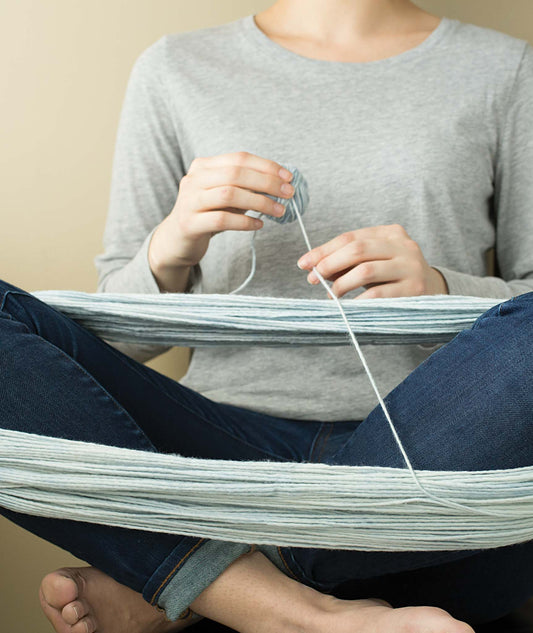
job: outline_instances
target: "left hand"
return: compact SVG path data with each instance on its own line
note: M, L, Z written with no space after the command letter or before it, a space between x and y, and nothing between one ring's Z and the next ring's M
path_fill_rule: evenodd
M368 288L355 299L361 299L441 294L448 294L448 288L445 280L441 273L427 263L418 244L412 240L402 226L395 224L360 229L346 232L306 253L298 262L299 268L311 270L315 266L320 274L326 279L334 282L331 289L337 297L341 297L350 291L363 287ZM314 272L310 272L307 279L312 284L320 283Z

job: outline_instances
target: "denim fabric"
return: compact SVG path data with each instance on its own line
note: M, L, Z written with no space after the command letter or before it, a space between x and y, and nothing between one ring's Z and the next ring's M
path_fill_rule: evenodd
M0 281L0 426L10 429L150 451L176 452L186 456L221 459L322 462L339 464L405 467L379 407L363 421L328 422L284 419L212 401L122 354L55 310L16 287ZM533 333L533 293L524 294L493 308L451 342L435 352L385 399L414 467L437 470L514 468L533 464L533 399L531 342ZM527 544L484 551L436 552L366 552L258 546L286 574L323 591L387 599L396 606L419 603L440 606L467 620L486 621L510 611L533 594L533 544ZM143 595L146 600L165 609L170 620L186 614L186 607L232 562L255 545L176 536L23 515L0 509L7 518L89 562Z

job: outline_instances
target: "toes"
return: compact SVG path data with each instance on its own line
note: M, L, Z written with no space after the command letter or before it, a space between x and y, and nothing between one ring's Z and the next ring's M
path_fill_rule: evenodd
M88 615L89 612L88 605L82 601L78 600L66 605L63 609L61 614L66 623L73 625L77 623L80 619Z
M60 612L49 604L46 600L41 589L39 592L39 596L42 610L46 617L52 625L56 633L71 633L71 626L66 623L63 619Z
M88 614L88 607L84 600L78 598L83 591L85 580L80 571L74 568L63 568L45 576L41 584L39 593L42 609L57 633L93 633L97 630L94 621Z
M474 630L466 623L455 619L446 611L437 607L406 607L395 610L397 614L401 613L402 619L405 618L404 623L406 633L420 633L420 631L426 631L432 633L474 633Z
M95 633L96 629L95 624L93 620L90 616L83 618L73 626L69 627L69 633Z
M52 607L61 611L65 605L74 601L78 598L79 590L75 579L69 569L62 569L45 576L41 584L41 590L44 600Z

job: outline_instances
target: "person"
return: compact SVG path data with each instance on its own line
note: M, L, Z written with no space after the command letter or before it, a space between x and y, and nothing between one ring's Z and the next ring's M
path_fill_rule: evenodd
M316 265L338 296L351 299L450 293L493 297L496 305L448 344L435 348L412 345L364 348L413 467L436 470L488 470L533 464L531 358L533 302L533 187L530 176L533 153L533 48L525 41L494 30L430 14L408 0L278 0L266 10L219 26L164 36L141 54L132 70L118 131L104 253L97 258L100 292L231 292L246 278L250 265L250 237L256 234L257 268L246 294L326 298L311 269ZM3 379L0 426L60 437L203 458L319 462L335 464L406 467L363 372L345 348L263 348L259 346L194 349L187 375L178 383L141 364L163 348L108 344L24 291L3 281L0 287L0 371ZM276 547L175 536L3 512L7 518L89 562L94 567L58 570L44 577L40 590L42 609L58 633L162 633L181 630L205 615L240 632L296 631L472 633L471 626L507 614L533 594L532 542L487 550L375 552ZM248 209L279 217L273 196L291 197L289 164L296 165L309 182L311 199L304 220L314 247L307 254L296 224L281 225L248 215ZM486 251L495 244L500 276L488 275Z

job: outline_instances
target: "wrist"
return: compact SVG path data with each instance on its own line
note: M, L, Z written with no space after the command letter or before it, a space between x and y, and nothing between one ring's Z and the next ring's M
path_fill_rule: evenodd
M439 295L440 294L449 294L449 288L446 280L444 276L437 268L431 267L430 270L431 275L430 292L429 294Z
M191 267L189 265L185 265L169 262L169 260L160 256L161 251L160 246L159 226L154 233L150 242L148 250L148 264L161 292L184 292L187 286L189 279Z

